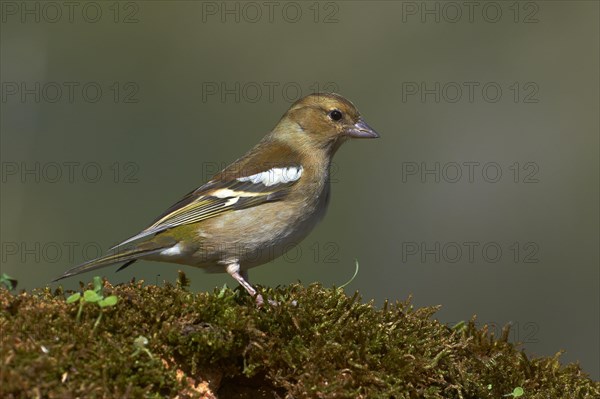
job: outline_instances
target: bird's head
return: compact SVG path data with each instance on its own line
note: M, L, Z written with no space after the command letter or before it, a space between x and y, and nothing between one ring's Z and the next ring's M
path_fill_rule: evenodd
M303 97L294 103L282 118L272 133L285 141L292 140L296 145L300 145L308 150L319 148L325 148L335 152L340 145L349 138L378 138L379 134L366 124L355 106L348 100L338 94L328 93L316 93Z

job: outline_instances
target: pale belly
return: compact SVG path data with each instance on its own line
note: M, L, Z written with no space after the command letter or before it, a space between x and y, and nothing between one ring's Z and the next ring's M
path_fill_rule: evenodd
M264 204L257 207L231 212L202 222L202 226L195 231L198 236L200 244L179 243L177 247L147 259L182 264L202 268L209 272L224 272L228 264L239 263L242 271L266 263L282 255L300 243L313 229L323 217L327 206L327 192L313 204L307 205L292 204L285 208L280 207L278 202Z

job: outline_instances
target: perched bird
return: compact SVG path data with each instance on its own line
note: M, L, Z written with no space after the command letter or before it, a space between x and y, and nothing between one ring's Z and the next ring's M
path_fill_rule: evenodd
M149 227L114 247L105 255L68 270L54 281L117 263L124 263L118 270L123 269L139 259L176 263L202 268L210 272L227 272L261 304L262 299L248 281L247 270L280 256L307 236L324 215L329 201L330 190L329 177L332 156L348 138L378 138L378 134L364 122L355 106L348 100L337 94L315 93L302 98L293 104L274 128L252 149L205 184L191 192L160 215Z

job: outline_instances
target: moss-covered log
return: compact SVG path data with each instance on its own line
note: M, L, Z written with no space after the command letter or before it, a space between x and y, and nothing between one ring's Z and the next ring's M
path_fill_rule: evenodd
M99 295L118 297L117 305L100 307L95 300L67 303L65 294L59 289L53 292L49 289L14 294L0 287L0 398L70 398L167 397L270 398L274 397L307 398L444 398L499 399L507 397L550 399L600 398L600 384L591 380L574 364L560 366L559 356L531 359L515 345L507 341L508 329L500 338L489 334L486 327L476 329L474 320L451 328L432 318L437 308L414 309L408 301L378 307L362 303L358 295L348 296L340 289L298 285L262 290L263 296L278 303L257 308L252 298L238 290L223 289L208 293L194 293L187 290L185 278L182 274L177 284L159 287L135 282L115 287L106 282Z

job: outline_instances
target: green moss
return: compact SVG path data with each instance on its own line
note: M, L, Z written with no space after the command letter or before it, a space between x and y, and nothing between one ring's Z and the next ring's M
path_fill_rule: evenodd
M45 397L52 398L95 397L211 397L208 388L220 398L241 397L398 398L501 398L524 389L523 398L600 398L600 384L591 380L574 364L560 366L559 356L532 359L508 341L508 329L498 338L491 336L486 328L476 329L474 321L452 328L431 319L437 308L414 309L408 301L375 308L372 303L363 304L358 295L349 297L340 289L296 285L262 290L263 296L277 301L280 305L257 308L252 298L238 290L223 289L208 293L189 293L187 280L183 274L177 285L145 286L140 282L117 286L104 282L103 295L116 295L120 301L111 307L84 306L80 320L76 320L79 303L67 304L62 291L40 290L29 293L14 294L0 288L1 369L0 376L0 396L4 398ZM93 329L100 312L104 312L101 322Z

